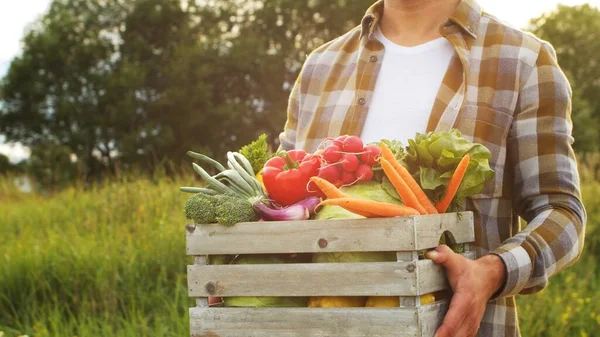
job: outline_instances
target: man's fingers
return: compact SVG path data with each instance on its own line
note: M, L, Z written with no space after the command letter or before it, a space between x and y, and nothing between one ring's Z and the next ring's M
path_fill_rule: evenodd
M449 309L444 319L442 324L436 332L435 337L458 337L458 331L460 331L470 309L470 302L468 297L455 294L452 299L450 304Z
M440 264L450 270L455 270L460 264L462 256L453 252L448 246L444 245L440 245L434 250L430 251L425 254L425 257L430 259L434 261L435 263Z

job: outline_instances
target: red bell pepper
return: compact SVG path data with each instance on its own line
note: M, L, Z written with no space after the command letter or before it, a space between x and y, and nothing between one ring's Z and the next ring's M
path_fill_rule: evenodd
M319 158L302 150L292 150L287 152L283 151L277 156L272 158L266 162L262 172L264 185L270 199L282 206L289 206L312 195L316 195L316 191L309 191L307 187L310 181L310 178L318 174L318 170L321 164Z

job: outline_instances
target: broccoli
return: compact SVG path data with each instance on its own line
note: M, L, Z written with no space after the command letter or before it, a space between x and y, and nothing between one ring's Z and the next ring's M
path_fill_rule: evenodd
M186 218L192 220L197 224L208 224L217 222L215 209L216 207L215 198L205 194L199 193L192 196L186 201L184 209L184 213Z
M227 226L231 226L241 222L251 222L257 220L257 214L249 200L233 195L224 194L226 195L218 195L213 197L215 200L216 206L215 211L217 223Z
M197 224L205 224L218 223L227 226L231 226L237 223L254 221L257 219L257 215L251 203L246 199L233 195L227 194L214 196L198 193L189 198L185 204L184 213L186 218L192 220Z

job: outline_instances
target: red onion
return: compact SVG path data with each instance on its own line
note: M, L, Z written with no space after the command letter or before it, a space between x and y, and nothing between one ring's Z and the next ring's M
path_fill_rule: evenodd
M278 209L270 207L264 203L259 201L254 204L254 208L265 220L280 221L306 220L310 217L310 213L308 208L301 204L296 204L283 208Z
M296 203L295 205L299 205L298 204L302 205L308 209L310 215L314 215L316 207L317 207L322 200L318 197L314 196L302 200Z
M254 207L261 216L262 219L274 221L282 221L305 220L309 219L312 214L313 216L317 205L321 202L321 198L317 197L309 197L289 206L281 208L274 208L261 201L254 202Z

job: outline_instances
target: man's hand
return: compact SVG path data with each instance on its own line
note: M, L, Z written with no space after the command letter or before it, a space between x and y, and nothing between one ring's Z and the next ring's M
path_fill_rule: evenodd
M425 257L430 259L446 268L448 279L454 293L450 306L442 325L436 332L435 337L472 337L476 335L488 301L493 294L503 285L506 277L506 270L504 264L497 255L488 255L474 261L453 252L448 246L442 245L433 250L426 253Z

